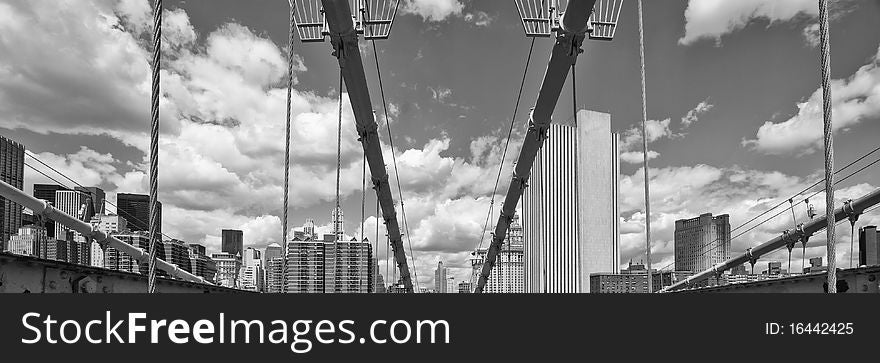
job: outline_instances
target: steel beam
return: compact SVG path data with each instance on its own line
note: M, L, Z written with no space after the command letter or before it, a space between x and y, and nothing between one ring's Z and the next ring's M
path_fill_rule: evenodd
M147 275L118 271L101 268L7 253L0 253L0 293L146 293ZM210 284L206 284L156 277L157 292L164 293L243 293L248 292Z
M573 0L568 2L561 24L563 29L557 32L557 36L530 121L529 128L516 163L511 183L508 189L486 258L475 289L475 293L481 293L487 283L514 216L516 207L526 187L536 155L542 146L551 123L551 118L570 69L582 51L581 46L586 34L589 19L596 0Z
M814 273L742 283L738 283L676 291L676 293L810 293L824 293L827 277L827 272ZM846 293L880 293L880 265L840 270L838 272L838 292L843 292L841 287L846 286Z
M140 263L147 263L150 259L149 253L93 228L90 224L86 223L55 208L46 201L37 199L0 180L0 195L28 209L32 210L35 215L41 215L57 222L81 234L87 239L96 241L103 246L109 246L129 255ZM157 267L172 276L191 282L206 283L205 280L161 259L157 259Z
M334 49L334 54L337 58L348 93L356 122L356 126L370 170L372 182L376 191L390 241L402 282L408 292L413 292L413 284L411 279L389 182L389 177L386 171L378 131L378 125L375 119L358 43L358 38L348 0L322 0L331 43Z
M670 292L704 280L715 275L719 275L725 271L734 267L757 259L776 250L798 241L802 238L808 238L826 227L826 216L811 221L796 228L786 231L781 235L711 268L694 275L665 288L660 292ZM861 214L868 208L880 203L880 188L839 208L834 210L835 222L839 222L853 214Z

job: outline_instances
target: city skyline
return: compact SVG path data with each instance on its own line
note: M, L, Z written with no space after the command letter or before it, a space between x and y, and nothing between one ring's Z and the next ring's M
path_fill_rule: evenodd
M684 1L668 5L646 3L649 138L652 148L655 267L672 262L674 220L707 212L731 215L731 225L739 224L822 177L816 134L805 130L818 124L814 2L793 0L776 13L753 3L706 10ZM407 1L390 40L377 42L389 79L392 120L420 285L431 286L435 261L444 260L459 281L468 277L470 252L478 245L512 104L521 64L528 47L512 4L448 0L449 7L425 8ZM280 175L281 135L283 91L275 85L283 76L287 25L283 2L261 2L247 6L231 1L168 3L169 73L180 77L162 85L168 92L163 117L160 198L165 204L163 230L170 236L219 250L221 228L243 229L257 248L280 240ZM0 48L8 51L9 78L0 78L0 132L84 185L101 186L113 202L119 192L146 193L145 160L147 103L147 46L138 41L148 22L146 1L133 1L130 8L102 3L80 8L62 4L55 10L35 1L5 6L30 25L26 32L15 22L0 23L5 35ZM612 129L621 133L621 262L644 254L641 171L631 162L640 156L634 127L640 117L632 106L638 97L634 2L626 2L617 38L611 43L589 43L578 66L580 107L612 113ZM334 65L326 60L328 46L307 47L296 41L295 127L310 133L294 135L291 226L310 216L317 216L318 228L327 227L333 198L335 127ZM842 98L838 102L835 160L841 165L865 153L878 133L878 57L878 3L854 1L834 10L832 35L860 34L833 47L833 75ZM348 110L343 123L343 208L353 225L360 225L361 157ZM763 241L792 224L785 215L732 242L734 252ZM878 186L876 169L870 169L838 187L838 199L854 198ZM538 38L523 102L531 104L549 43ZM374 195L367 185L365 236L374 236L376 227ZM839 265L848 262L849 228L840 227ZM83 52L76 57L58 59L56 41L72 45ZM521 107L512 143L515 151L526 121L528 107ZM570 118L567 86L553 120L560 121ZM56 87L51 79L33 75L57 71L72 88ZM90 112L62 102L74 88ZM486 69L479 77L448 77L464 67ZM46 39L58 18L72 31L68 34ZM27 168L25 189L49 181ZM805 258L823 255L821 236L814 237ZM228 59L220 55L237 52L239 46L252 47L251 57ZM210 79L230 80L240 86L235 92ZM54 90L52 94L25 92L33 87ZM118 64L119 68L99 69L95 64ZM803 204L799 204L797 218L806 219ZM490 51L483 46L489 37L496 42ZM874 214L859 223L878 224ZM210 85L205 92L196 88L200 81Z

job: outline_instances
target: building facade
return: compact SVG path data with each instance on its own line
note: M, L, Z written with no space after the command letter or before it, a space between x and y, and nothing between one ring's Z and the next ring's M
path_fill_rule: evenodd
M261 251L252 247L249 247L244 250L243 261L243 266L241 270L241 287L245 290L259 292L265 292L265 267Z
M589 292L590 273L619 271L619 235L618 188L619 180L618 135L611 131L611 118L609 114L582 110L577 113L575 125L551 124L547 137L532 166L529 184L522 197L522 206L524 242L524 283L526 292L537 293L545 292L554 293Z
M190 247L183 241L175 239L172 239L167 241L163 241L164 260L169 263L177 266L183 270L192 273L192 266L190 256Z
M221 286L233 288L240 288L239 274L242 267L242 261L241 254L233 254L225 252L211 254L211 258L216 264L217 272L215 276L215 282Z
M24 145L0 135L0 180L20 190L24 188L24 158L25 150ZM12 201L0 196L0 250L5 250L5 244L11 237L17 233L22 224L22 207Z
M876 226L866 226L859 229L859 266L869 266L880 265L880 242L880 234Z
M496 259L496 263L483 290L484 293L521 293L525 292L524 278L524 259L523 230L522 226L519 222L519 216L514 215L514 219L509 228L507 237L501 250ZM488 248L479 248L476 252L475 256L472 260L472 276L478 277L482 269L486 256L488 252Z
M263 255L265 267L266 282L265 283L265 291L269 293L279 293L284 292L284 261L283 248L276 243L271 243L265 248Z
M319 240L297 236L287 243L284 272L284 291L291 293L369 293L373 289L375 269L370 266L373 260L372 248L368 240L360 242L353 238L348 241L336 241L336 235L331 233L325 235Z
M434 288L437 293L447 293L446 286L447 277L448 269L444 266L442 261L439 261L437 267L434 272L434 282L435 288Z
M51 184L34 184L33 196L38 199L44 200L55 206L55 201L56 191L63 190L69 190L59 185ZM48 238L56 238L55 231L55 222L47 218L44 222Z
M11 237L7 242L5 251L19 255L39 257L46 258L40 254L41 245L45 245L47 239L45 227L37 225L28 225L20 227L17 234Z
M648 286L647 282L648 274L644 264L634 264L630 263L628 268L622 270L618 273L595 273L591 274L590 283L591 284L590 293L648 293ZM658 292L663 288L671 285L692 275L690 272L676 271L657 271L652 269L651 277L652 279L652 292Z
M336 279L334 292L343 293L369 293L371 290L372 278L372 271L370 262L372 261L372 247L368 240L358 241L355 237L346 242L340 241L336 241L335 278Z
M107 247L104 251L104 267L109 269L126 272L137 273L145 275L149 273L149 266L147 262L139 262L131 256L112 247ZM122 233L113 234L116 238L123 242L149 252L150 242L148 232L142 231ZM157 258L165 259L164 247L160 243L157 247ZM157 270L157 276L166 276L165 271Z
M674 246L676 270L683 271L700 272L709 268L730 258L730 250L731 242L729 218L728 214L714 216L710 213L706 213L694 218L677 220L675 224Z
M207 256L205 246L198 244L189 244L189 254L192 273L203 278L207 281L213 283L215 280L215 276L217 272L217 266L214 260Z
M284 284L285 292L290 293L321 293L325 292L324 276L325 276L325 262L324 257L326 248L326 244L322 241L313 240L308 237L302 239L295 237L292 241L287 242L286 255L285 279Z
M132 231L144 231L149 232L150 214L150 199L148 195L124 193L117 193L117 214L125 218L128 222L129 229ZM157 202L158 216L158 233L161 234L162 208L161 202Z
M221 232L221 252L228 253L234 255L242 255L243 251L243 233L241 230L223 229Z
M127 232L128 228L126 219L120 216L113 214L97 214L92 217L90 223L94 229L102 232L107 235L123 232ZM104 267L104 251L100 244L93 241L91 244L91 266L100 267Z

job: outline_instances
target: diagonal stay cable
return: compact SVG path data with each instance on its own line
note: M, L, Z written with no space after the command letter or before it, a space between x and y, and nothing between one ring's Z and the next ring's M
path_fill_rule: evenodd
M402 193L402 189L399 176L398 167L394 150L393 135L391 129L390 121L381 73L379 63L378 53L375 44L375 40L371 39L372 46L376 65L377 75L383 106L386 127L389 138L389 143L394 166L395 177L398 188L398 192L400 199L402 217L408 245L410 252L410 257L413 265L412 270L414 277L416 288L420 290L414 252L411 241L404 204L404 197Z
M515 122L517 112L521 101L521 97L524 89L524 84L527 77L530 60L532 55L535 42L534 36L531 41L527 58L522 77L521 83L516 100L514 109L511 117L506 140L501 159L499 163L499 167L490 202L490 206L481 236L479 245L475 251L481 249L483 244L485 236L491 216L498 187L503 170L504 161L508 150Z

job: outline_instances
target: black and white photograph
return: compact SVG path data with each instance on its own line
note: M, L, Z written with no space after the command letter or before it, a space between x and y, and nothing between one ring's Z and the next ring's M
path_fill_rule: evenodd
M615 360L644 340L643 353L704 344L783 346L857 345L880 336L879 300L850 294L880 294L880 0L0 0L0 294L0 350L27 352L40 361L81 354L109 360L98 352L145 350L143 359L252 359L333 361L361 357L391 360L547 359L548 351L581 360L575 351L610 349ZM793 348L784 356L813 355Z

